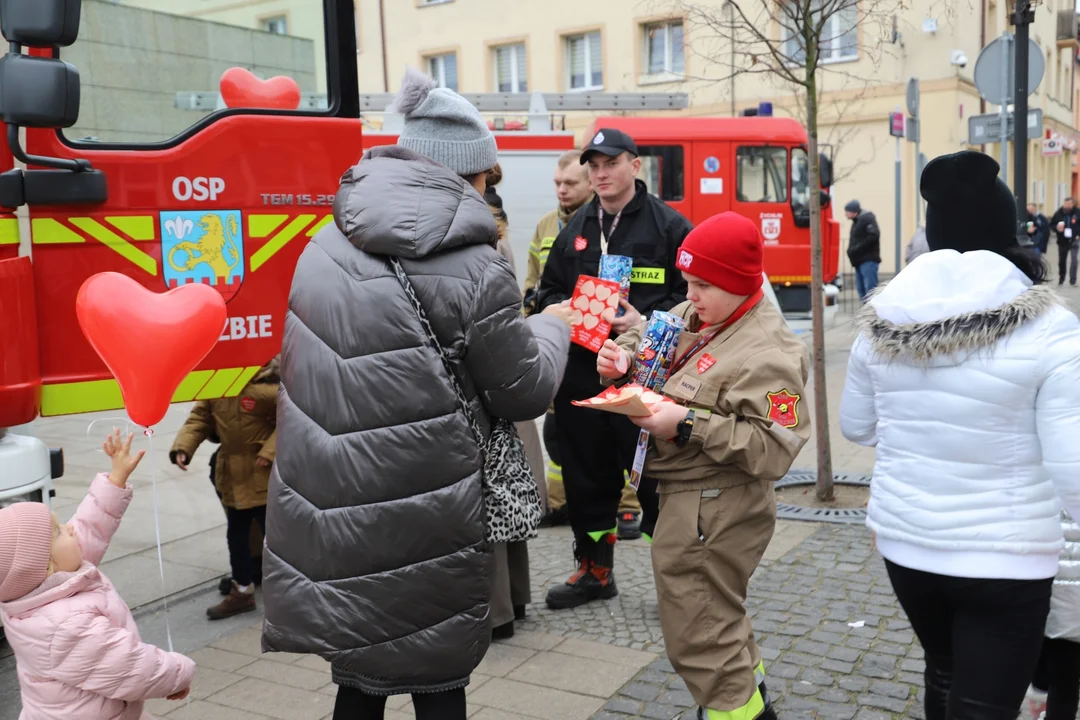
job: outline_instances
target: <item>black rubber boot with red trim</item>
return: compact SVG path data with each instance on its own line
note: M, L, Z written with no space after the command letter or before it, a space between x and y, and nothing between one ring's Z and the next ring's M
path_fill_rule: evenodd
M578 535L574 547L575 558L578 562L578 568L565 584L550 587L546 600L548 607L552 609L568 609L575 608L597 599L610 599L618 594L613 571L614 557L614 550L617 539L615 533L607 533L598 542L584 534Z

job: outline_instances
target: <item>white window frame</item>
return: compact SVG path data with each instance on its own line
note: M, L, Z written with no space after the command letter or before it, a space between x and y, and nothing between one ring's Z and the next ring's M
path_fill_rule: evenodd
M834 63L853 62L859 60L858 27L859 20L858 11L858 5L856 0L840 0L848 3L838 11L833 13L828 20L828 26L822 30L822 55L819 61L822 65ZM791 34L783 39L782 51L794 64L798 64L796 51L803 52L798 46L800 39ZM846 48L841 44L846 32L842 32L843 27L841 23L846 12L854 15L850 20L849 30L855 33L856 41L852 47ZM781 9L780 13L781 25L781 33L787 34L791 29L782 24L788 20L786 15ZM830 46L826 54L824 47L826 42ZM848 54L841 55L847 49Z
M439 88L448 88L456 92L459 90L460 80L456 52L452 51L450 52L440 53L426 56L425 59L428 73L435 81ZM455 83L451 86L446 84L446 76L445 63L447 57L453 57L455 60Z
M604 77L603 52L603 35L598 29L586 32L568 35L564 36L564 48L566 69L565 76L566 87L568 92L581 92L602 90ZM573 87L573 43L578 40L584 43L585 84L580 87ZM601 79L600 84L593 85L592 80L592 44L589 39L593 36L597 36L600 56L599 61Z
M420 7L444 4L454 1L452 0L420 0Z
M642 24L643 54L643 74L646 78L661 76L677 76L685 74L685 23L681 18ZM651 69L651 53L652 49L649 36L653 29L662 32L664 37L664 52L663 67L656 72ZM674 26L679 26L683 31L682 68L677 70L674 66L676 58L673 49L672 37Z
M494 74L494 91L515 93L528 92L528 81L527 68L528 64L526 42L517 42L515 43L508 43L492 47L492 58ZM511 89L507 91L501 89L500 84L501 77L499 60L501 52L505 52L510 64L509 72Z
M261 18L260 22L262 30L269 33L279 35L288 35L288 17L284 14ZM276 23L280 23L282 28L282 32L277 32L272 28Z

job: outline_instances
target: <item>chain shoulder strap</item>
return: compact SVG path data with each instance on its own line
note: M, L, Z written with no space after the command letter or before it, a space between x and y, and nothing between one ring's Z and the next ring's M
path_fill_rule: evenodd
M415 312L427 336L429 344L435 348L439 355L459 405L459 409L463 412L481 450L486 449L486 442L483 434L465 396L464 391L457 377L452 363L446 351L439 342L432 326L415 291L415 289L397 257L390 257L390 262L402 287L413 306Z

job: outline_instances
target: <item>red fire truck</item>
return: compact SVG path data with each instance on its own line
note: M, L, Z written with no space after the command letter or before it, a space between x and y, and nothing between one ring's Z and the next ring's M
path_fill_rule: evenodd
M105 271L122 272L158 292L189 281L215 285L227 300L228 319L217 346L175 392L174 402L234 396L279 348L293 268L307 241L332 220L331 207L341 174L368 146L395 141L392 119L378 132L361 132L361 114L373 104L384 110L389 97L358 94L354 0L322 0L326 46L327 99L306 109L225 108L211 113L168 141L146 144L77 141L60 130L74 125L79 113L79 75L59 58L78 37L80 0L1 0L5 36L13 48L0 62L0 112L7 126L6 143L0 143L0 415L0 429L28 423L36 417L119 409L123 403L118 385L82 335L75 314L75 295L88 276ZM781 293L809 283L806 135L795 121L776 118L690 118L644 119L616 117L596 121L625 129L639 141L649 188L695 221L731 208L759 222L768 244L767 271ZM520 259L537 218L554 202L551 181L554 157L575 145L572 133L552 130L551 116L529 113L529 130L497 131L506 178L502 187ZM21 475L0 451L0 500L44 494L50 466L37 446ZM838 226L826 219L826 281L837 274ZM585 97L572 94L547 97L554 110L590 106Z

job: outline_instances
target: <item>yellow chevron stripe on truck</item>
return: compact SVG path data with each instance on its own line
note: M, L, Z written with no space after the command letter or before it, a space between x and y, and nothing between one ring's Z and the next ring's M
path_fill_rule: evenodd
M0 218L0 246L7 245L18 245L20 242L20 234L18 220L17 218Z
M42 416L46 417L112 410L123 408L123 399L118 383L113 379L65 383L45 384L42 389ZM261 366L210 370L198 370L191 373L183 380L171 399L175 403L237 396L246 384L257 374Z
M95 219L84 217L73 217L64 219L86 235L80 234L54 218L31 218L32 244L66 244L85 243L88 236L98 241L151 275L158 275L158 263L153 257L133 244L157 240L155 217L150 215L140 216L110 216L105 218L107 223L128 236L124 237Z

